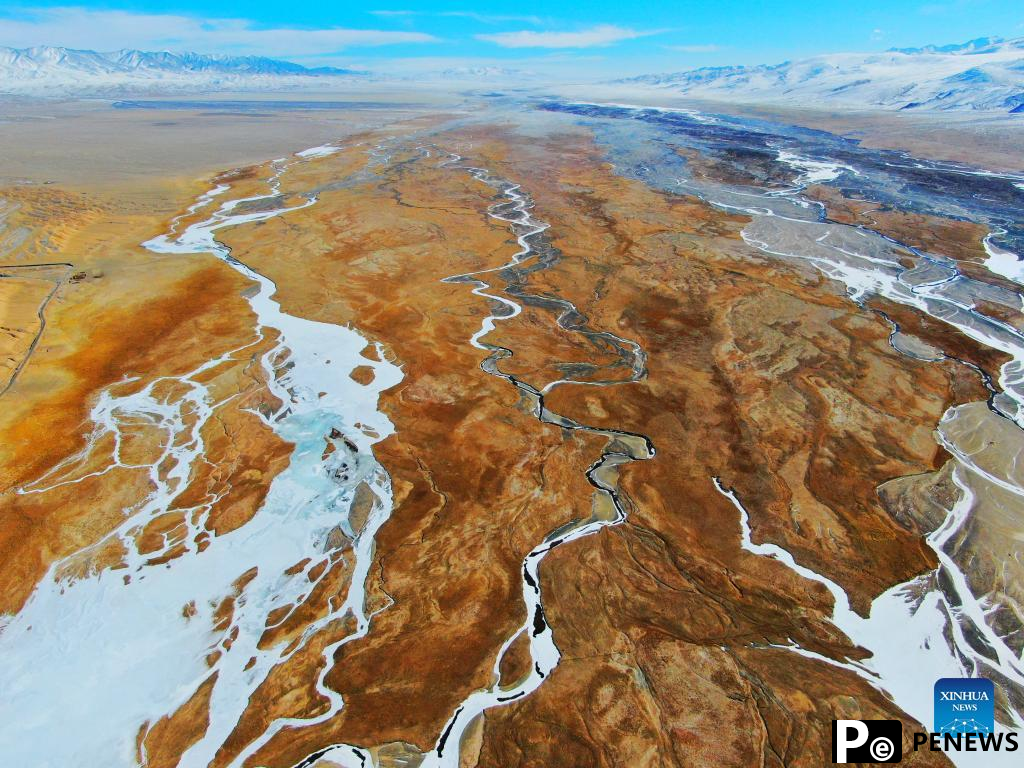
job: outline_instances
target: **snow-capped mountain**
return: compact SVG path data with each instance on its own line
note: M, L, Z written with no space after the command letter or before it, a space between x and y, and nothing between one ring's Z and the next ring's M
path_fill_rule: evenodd
M949 44L941 46L931 45L914 48L890 48L888 52L897 52L909 54L928 53L989 53L994 52L996 47L1006 42L1003 38L991 37L981 37L963 43L955 44Z
M256 56L231 56L128 50L105 52L41 46L23 49L0 47L0 93L54 95L124 93L165 90L252 88L270 88L310 84L318 79L364 77L367 73L331 67L308 68L291 62Z
M810 106L841 106L872 109L909 110L977 110L1024 113L1024 39L979 38L963 44L899 49L874 54L852 53L826 55L773 65L709 67L675 73L635 77L617 82L669 90L697 98Z

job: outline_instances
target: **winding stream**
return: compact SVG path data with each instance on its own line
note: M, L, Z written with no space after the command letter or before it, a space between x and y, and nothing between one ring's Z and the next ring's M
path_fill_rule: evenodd
M469 726L487 710L513 702L534 692L558 665L560 655L544 612L539 568L545 556L556 548L625 521L630 503L617 486L619 467L655 456L654 446L644 434L588 426L547 409L543 396L556 386L568 384L607 386L638 381L646 376L646 355L637 343L607 332L591 329L578 309L565 299L527 293L522 281L529 272L549 266L558 256L544 234L549 225L532 217L533 201L520 185L495 177L487 169L461 164L462 156L444 152L440 166L464 171L497 191L504 200L489 206L489 217L507 223L520 248L507 263L497 267L443 278L445 282L470 285L472 292L498 308L485 317L468 343L487 354L480 364L482 370L505 381L516 388L540 423L603 437L608 441L599 458L586 471L586 477L595 490L592 517L570 522L549 533L522 560L522 589L525 614L524 623L503 642L492 666L492 684L486 688L472 692L454 711L431 751L426 754L420 768L458 768L460 755L459 746ZM623 380L581 381L563 378L538 387L500 370L499 362L514 355L513 350L484 341L497 323L518 316L525 302L555 310L557 326L617 350L631 373ZM354 745L339 744L318 750L296 764L295 768L306 768L322 758L347 766L365 766L374 763L371 753ZM520 636L528 637L532 668L524 678L510 685L501 685L500 668L505 655ZM489 280L496 278L506 284L499 292Z
M499 369L498 362L513 355L513 350L482 341L497 321L509 319L520 313L523 306L507 296L512 295L521 301L550 302L562 309L555 322L563 329L601 338L613 345L630 360L631 377L621 382L585 382L596 386L638 381L646 376L645 355L637 344L605 332L591 332L575 306L565 300L527 294L518 284L523 263L534 260L533 268L544 269L553 252L543 233L550 226L532 217L532 200L520 185L494 177L486 169L458 165L462 158L454 154L442 164L465 170L478 180L497 189L509 202L492 206L487 212L491 217L508 223L521 248L508 263L499 268L451 276L444 281L471 284L473 293L507 308L507 312L488 315L469 343L488 354L480 366L487 373L502 378L518 389L534 414L541 423L605 437L608 442L601 455L585 473L595 492L594 514L590 520L576 520L551 532L523 560L523 596L527 616L522 626L508 638L499 651L494 664L494 683L486 690L474 692L456 709L432 752L424 759L423 768L457 767L461 740L468 726L486 710L531 694L556 667L560 657L543 609L539 570L543 558L558 546L596 533L605 527L616 525L627 519L628 503L617 487L618 466L654 457L654 444L645 436L629 432L591 427L548 410L543 395L556 385L577 383L570 379L559 379L539 388ZM500 664L514 640L527 633L533 667L526 678L509 687L500 687ZM505 296L492 292L492 285L480 277L494 273L506 282Z

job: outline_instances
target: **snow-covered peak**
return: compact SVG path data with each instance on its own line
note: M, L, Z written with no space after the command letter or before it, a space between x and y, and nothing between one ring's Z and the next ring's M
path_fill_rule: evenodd
M942 46L930 45L914 48L892 48L888 51L908 54L931 53L972 54L996 52L1002 46L1008 42L1002 38L996 37L980 37L963 43L943 45ZM1010 43L1015 43L1020 48L1024 40L1017 40Z
M997 38L979 38L963 44L906 49L894 49L880 53L852 53L832 54L773 65L708 67L669 74L641 76L618 82L662 88L698 98L788 104L796 106L844 106L860 108L903 110L979 110L1024 113L1024 38L1005 40Z

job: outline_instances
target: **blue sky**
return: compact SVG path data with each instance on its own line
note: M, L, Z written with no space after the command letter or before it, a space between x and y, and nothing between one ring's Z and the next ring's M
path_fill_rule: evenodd
M834 0L830 2L708 0L666 2L581 0L574 2L375 2L360 6L341 0L331 3L220 0L217 4L196 0L83 3L15 2L0 6L0 45L19 47L48 44L108 51L124 47L267 55L313 64L330 64L396 72L460 65L497 65L552 73L603 76L684 69L704 65L774 62L827 52L882 50L886 48L961 41L980 36L1024 37L1024 0Z

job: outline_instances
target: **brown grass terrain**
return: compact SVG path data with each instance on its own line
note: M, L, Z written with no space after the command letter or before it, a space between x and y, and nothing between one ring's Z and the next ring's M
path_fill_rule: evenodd
M859 655L828 625L829 597L779 565L739 552L735 511L710 484L714 474L736 487L752 512L755 539L777 540L808 565L843 583L861 611L884 587L934 566L919 537L895 524L877 501L874 487L890 477L937 468L942 458L929 433L959 386L976 395L962 366L914 363L890 350L886 323L849 305L828 283L752 254L736 237L741 223L693 201L670 199L610 175L583 135L528 142L502 132L465 132L441 137L476 163L526 184L563 255L557 265L530 278L531 290L572 299L594 325L640 341L650 356L648 381L616 388L558 388L548 406L582 421L644 432L655 440L657 459L625 469L623 480L637 507L629 524L555 553L544 565L546 593L564 662L537 696L489 715L476 743L477 764L624 764L656 754L699 755L719 728L702 725L680 691L721 698L735 734L752 733L729 747L736 762L816 764L831 716L850 709L892 717L893 706L853 676L784 652L756 650L764 644L794 642L822 653ZM282 733L249 763L287 766L321 744L343 741L371 746L402 742L427 750L460 699L488 681L494 650L521 619L518 562L545 531L588 512L589 492L581 477L599 446L540 426L520 409L513 389L476 368L481 354L465 345L485 307L462 286L442 284L440 277L502 263L513 251L506 231L480 216L495 192L459 172L400 152L378 186L324 193L317 207L226 235L236 254L277 280L284 305L319 319L356 323L403 362L407 378L383 400L398 432L376 450L398 486L395 512L378 536L379 588L395 600L367 638L342 647L327 682L345 696L346 708L328 724ZM503 367L538 385L558 376L562 362L603 361L588 343L555 327L552 313L531 307L487 338L515 351ZM238 727L239 747L265 727L269 706L297 683L273 678ZM287 715L308 717L320 710L315 699L292 698ZM337 156L306 168L328 174L347 161ZM897 398L904 404L897 417L886 404ZM302 248L282 248L298 231ZM523 674L513 653L508 676Z

